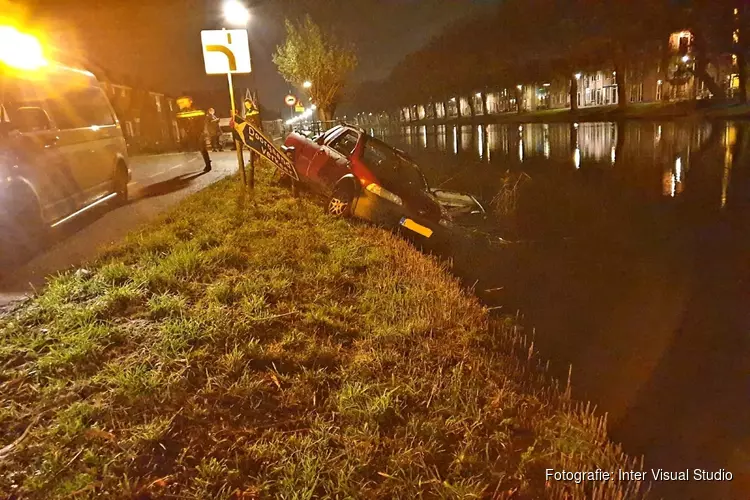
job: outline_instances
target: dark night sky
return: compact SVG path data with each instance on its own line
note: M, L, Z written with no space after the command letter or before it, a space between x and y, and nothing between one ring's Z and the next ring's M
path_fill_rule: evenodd
M155 90L176 94L189 90L223 88L227 83L223 77L204 75L199 33L203 29L222 28L221 1L197 0L26 0L33 10L33 22L49 27L51 42L83 53L113 73L135 77ZM343 40L353 42L357 47L360 65L354 77L354 82L385 77L402 57L421 46L448 24L490 8L500 0L256 0L245 2L251 6L252 18L248 26L255 76L262 102L270 109L283 109L283 98L290 88L276 71L270 56L284 37L284 17L297 18L309 13L315 21L332 30ZM241 75L236 78L236 87L252 86L252 76Z

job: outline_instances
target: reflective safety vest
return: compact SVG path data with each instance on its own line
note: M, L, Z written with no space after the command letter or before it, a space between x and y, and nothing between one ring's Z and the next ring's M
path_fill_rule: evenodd
M189 111L178 112L176 116L179 118L191 118L202 117L206 115L205 111L199 110L187 110Z

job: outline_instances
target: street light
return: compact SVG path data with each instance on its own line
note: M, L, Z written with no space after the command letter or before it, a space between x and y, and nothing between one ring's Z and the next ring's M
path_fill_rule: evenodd
M250 19L250 13L243 3L238 0L227 0L223 6L223 16L227 22L235 26L243 26L247 24Z
M312 87L312 82L308 81L305 81L303 84L303 88L308 89Z
M687 63L690 59L691 58L687 55L685 55L681 58L682 62Z

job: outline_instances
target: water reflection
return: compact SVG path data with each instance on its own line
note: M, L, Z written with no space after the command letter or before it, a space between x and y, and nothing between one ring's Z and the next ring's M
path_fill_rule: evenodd
M737 131L737 126L731 123L726 125L724 144L725 153L724 154L724 163L722 175L721 200L721 206L723 209L726 205L728 189L731 175L731 171L734 160L733 149L736 143Z
M612 122L593 122L589 123L535 123L519 125L490 124L483 125L403 127L402 132L403 142L412 149L446 151L448 141L452 143L452 154L461 157L463 162L475 160L480 162L536 165L540 162L551 161L556 165L566 163L573 171L617 167L616 177L623 182L637 185L647 193L656 193L669 199L678 196L686 189L693 153L705 146L714 131L711 123L640 123L623 126ZM725 164L722 191L715 203L725 205L733 157L731 151L736 141L735 125L726 125L724 132ZM381 135L389 135L384 131L375 131Z
M528 173L531 179L520 194L515 226L499 228L525 244L494 249L473 241L463 261L455 259L453 268L489 305L522 311L543 355L551 359L551 371L564 379L573 365L573 393L608 412L611 434L635 456L645 453L648 466L675 470L693 467L725 468L737 473L732 484L687 483L655 485L672 489L656 498L746 498L717 488L750 489L750 432L746 424L750 419L750 350L747 284L750 280L750 141L750 124L709 122L618 123L491 125L427 129L427 147L414 140L408 147L433 184L474 193L489 201L502 189L505 171ZM393 144L408 142L408 134L388 137ZM438 146L453 139L453 149Z
M437 142L437 149L440 151L446 151L446 125L438 125L436 128Z

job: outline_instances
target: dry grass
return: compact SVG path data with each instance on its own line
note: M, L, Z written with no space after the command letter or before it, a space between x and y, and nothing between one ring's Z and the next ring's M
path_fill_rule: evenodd
M0 494L22 498L420 498L625 498L640 498L631 485L546 485L543 472L548 466L575 470L628 468L630 461L607 440L603 420L574 403L542 374L533 348L511 317L498 322L448 274L442 265L386 231L325 216L315 201L292 198L261 168L254 198L239 196L235 179L223 180L184 202L160 220L107 251L89 270L55 277L41 295L0 322L0 446L14 443L0 453Z
M530 176L524 172L519 173L508 173L502 180L497 192L490 202L490 206L494 214L501 217L512 217L517 213L520 194L522 188L525 183L531 180Z

